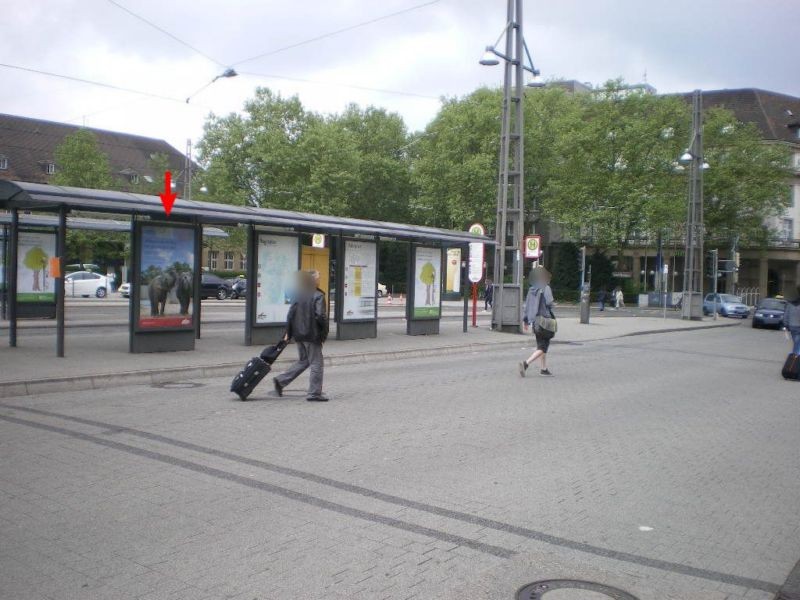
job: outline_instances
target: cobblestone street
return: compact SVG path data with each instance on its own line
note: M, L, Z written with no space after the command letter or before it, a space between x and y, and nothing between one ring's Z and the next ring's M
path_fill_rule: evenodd
M266 379L247 404L232 400L228 378L198 379L178 385L140 386L4 398L0 410L0 598L5 599L331 599L511 599L520 587L536 580L566 578L594 581L621 588L640 599L775 599L800 557L800 386L778 376L787 346L778 332L730 327L552 346L549 361L554 378L519 377L516 364L530 352L531 338L521 338L518 350L505 346L479 353L330 367L325 373L330 404L305 403L304 378L278 399Z

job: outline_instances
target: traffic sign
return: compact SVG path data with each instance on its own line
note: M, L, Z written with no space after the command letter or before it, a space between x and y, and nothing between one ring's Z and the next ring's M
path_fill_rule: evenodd
M541 256L541 236L537 235L530 235L524 237L524 257L527 259L531 259L538 260Z

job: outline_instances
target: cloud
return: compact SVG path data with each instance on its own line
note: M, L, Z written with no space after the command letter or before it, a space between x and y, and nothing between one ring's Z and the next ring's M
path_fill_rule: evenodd
M312 111L337 112L351 102L381 106L403 115L411 129L422 129L440 107L438 100L337 87L330 82L410 92L434 98L467 94L481 85L500 86L503 69L481 67L477 62L485 45L493 43L504 26L506 3L501 0L448 0L324 40L242 64L239 70L315 80L320 84L245 76L220 80L185 104L180 100L209 82L222 68L105 1L41 0L34 2L9 2L3 9L5 27L0 46L3 62L62 73L173 97L179 101L159 100L0 68L0 112L71 122L163 138L182 150L187 138L199 139L206 114L238 111L258 85L266 85L286 95L297 94ZM556 2L524 1L526 38L535 61L545 77L559 76L597 83L620 76L636 83L646 70L649 82L663 92L754 86L800 96L800 78L796 77L796 28L800 18L800 3L795 0L650 0L565 0ZM225 65L417 4L421 0L312 0L304 3L233 0L223 5L213 0L117 0Z

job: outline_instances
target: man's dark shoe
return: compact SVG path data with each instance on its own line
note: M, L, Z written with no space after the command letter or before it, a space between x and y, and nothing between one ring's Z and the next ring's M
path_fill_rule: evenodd
M547 369L542 369L539 374L542 376L547 377L552 376L552 373Z
M282 397L283 386L281 386L276 377L273 380L275 392L276 392L277 396Z
M328 397L323 395L318 395L320 396L309 396L307 397L307 401L312 402L328 402L329 398Z

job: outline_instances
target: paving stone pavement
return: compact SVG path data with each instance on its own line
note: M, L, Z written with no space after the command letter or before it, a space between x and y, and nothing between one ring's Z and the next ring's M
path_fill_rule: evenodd
M773 599L800 557L800 388L777 375L785 348L778 333L734 328L648 336L552 347L553 379L516 375L516 363L531 349L493 348L477 354L336 367L326 371L326 386L334 400L327 404L305 403L302 380L280 400L264 384L246 404L230 399L227 379L196 380L202 387L166 390L145 386L2 399L0 415L0 599L346 599L510 599L523 584L542 579L572 578L596 581L624 589L641 599Z

